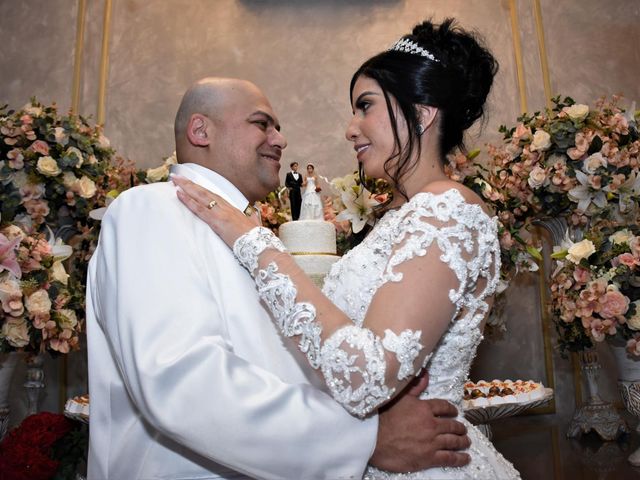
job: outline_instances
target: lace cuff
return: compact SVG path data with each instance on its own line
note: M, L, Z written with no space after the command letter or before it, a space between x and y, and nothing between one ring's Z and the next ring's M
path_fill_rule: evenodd
M277 265L273 261L263 270L259 270L255 278L259 296L269 308L281 333L287 337L299 336L298 348L305 354L311 366L316 369L320 367L320 348L322 327L316 320L316 309L311 303L303 302L296 303L295 299L297 294L296 288L288 275L278 273Z
M240 264L245 268L253 275L258 267L258 258L261 253L268 248L272 248L281 252L285 252L286 250L283 243L268 229L264 227L256 227L238 238L234 243L233 248L233 252Z

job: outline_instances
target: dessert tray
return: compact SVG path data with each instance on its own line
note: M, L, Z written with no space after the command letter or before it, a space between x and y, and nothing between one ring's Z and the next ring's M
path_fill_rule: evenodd
M64 410L64 415L69 418L80 421L84 423L89 423L89 395L82 395L67 399Z
M465 383L465 399L463 405L465 417L473 424L477 426L487 437L491 439L491 430L488 424L497 419L514 416L526 410L544 405L552 399L554 394L552 388L545 388L542 384L530 381L526 382L519 381L513 382L508 380L502 381L495 380L491 382L478 382L478 384Z

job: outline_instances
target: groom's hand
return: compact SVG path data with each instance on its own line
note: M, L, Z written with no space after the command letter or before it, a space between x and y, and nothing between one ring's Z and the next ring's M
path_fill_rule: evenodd
M369 463L380 469L393 472L404 472L417 471L434 467L459 467L470 463L470 455L461 451L470 447L470 441L466 433L466 427L455 419L458 410L447 401L438 399L428 400L419 400L416 393L425 389L415 386L399 396L387 406L380 410L377 444ZM422 383L426 382L423 376Z

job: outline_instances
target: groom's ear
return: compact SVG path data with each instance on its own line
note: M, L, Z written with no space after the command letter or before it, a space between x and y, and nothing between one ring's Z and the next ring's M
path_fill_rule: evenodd
M196 146L204 147L209 145L212 125L208 118L202 114L196 113L190 117L186 132L189 142Z

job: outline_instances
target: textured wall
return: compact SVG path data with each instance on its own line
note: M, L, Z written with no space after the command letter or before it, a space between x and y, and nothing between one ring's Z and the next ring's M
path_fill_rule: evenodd
M72 92L78 91L78 112L105 121L106 133L120 154L136 161L140 167L154 166L173 151L172 120L183 91L195 80L206 75L236 76L252 80L265 90L280 118L289 145L282 163L313 161L322 175L339 176L355 168L353 151L342 135L350 116L348 85L352 73L365 59L390 45L422 18L455 16L464 27L479 31L500 62L500 70L489 102L487 122L479 135L477 127L468 142L471 147L498 140L497 126L513 123L520 112L521 96L517 77L510 6L515 6L525 79L523 95L529 111L544 109L545 95L533 0L222 0L167 0L159 3L142 0L26 0L22 2L0 1L0 101L19 108L33 94L45 102L56 101L64 110L73 104ZM624 93L629 100L640 99L640 28L640 3L623 0L570 0L564 1L540 0L552 94L572 95L579 102L590 103L601 94ZM542 361L544 353L536 277L528 277L514 285L506 311L512 326L503 340L481 346L475 375L546 378ZM572 412L573 390L571 366L555 356L556 386L563 417ZM49 379L45 407L57 408L57 365L48 365ZM69 371L69 394L82 392L82 368ZM84 34L82 43L76 44L78 14L84 11L79 23ZM74 60L81 74L79 83L73 83ZM71 366L82 365L77 356L69 360ZM612 399L616 392L608 385ZM22 381L16 378L16 391Z

